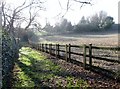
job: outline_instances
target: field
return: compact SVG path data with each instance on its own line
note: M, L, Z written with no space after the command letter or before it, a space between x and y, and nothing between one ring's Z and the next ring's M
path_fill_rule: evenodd
M118 46L118 34L116 33L112 34L102 34L104 35L100 34L72 34L58 35L54 35L46 36L48 35L44 36L40 36L40 42L46 42L44 43L48 42L64 44L70 44L68 43L72 44L79 45L92 43L93 45L100 46Z
M119 34L117 33L96 33L98 34L94 33L90 33L88 34L71 34L57 35L41 36L40 38L40 42L43 43L55 43L64 44L79 45L87 44L87 45L91 43L93 44L91 45L100 46L114 46L112 47L118 46L119 42L118 44L118 38ZM93 59L93 65L101 67L105 69L111 70L114 71L119 71L120 69L120 64L116 63L106 62L107 61L97 60ZM119 60L118 55L119 52L118 51L100 50L95 49L94 51L93 49L93 55L105 58ZM76 56L72 55L72 58L76 60L81 61L82 57L78 56ZM72 49L72 51L77 52L79 53L80 51L80 49Z

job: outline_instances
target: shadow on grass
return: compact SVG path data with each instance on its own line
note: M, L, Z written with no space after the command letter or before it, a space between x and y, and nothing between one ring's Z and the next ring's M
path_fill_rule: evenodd
M51 79L55 77L55 76L64 78L72 76L67 72L66 72L58 66L54 64L49 60L48 59L44 59L38 60L34 58L30 55L25 55L27 54L20 53L21 55L29 59L31 64L32 65L27 65L20 60L16 60L16 62L23 72L30 78L31 78L31 81L33 81L35 86L33 87L37 86L38 87L47 87L51 86L52 82Z
M18 65L27 76L29 76L34 83L35 84L40 84L38 85L42 86L42 84L41 80L38 79L34 77L33 71L35 74L35 71L33 67L31 66L27 66L27 65L23 63L18 60L16 62Z

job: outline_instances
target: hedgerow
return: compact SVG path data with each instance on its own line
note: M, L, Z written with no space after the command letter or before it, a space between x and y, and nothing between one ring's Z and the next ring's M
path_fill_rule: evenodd
M18 49L15 39L13 39L13 37L9 34L8 33L8 32L3 31L2 34L2 77L3 87L6 88L11 86L11 79L10 79L12 75L12 70L14 66L14 62L16 58L18 55Z

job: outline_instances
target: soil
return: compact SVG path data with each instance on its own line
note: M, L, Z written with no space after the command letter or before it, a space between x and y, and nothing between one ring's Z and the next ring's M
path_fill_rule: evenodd
M81 66L79 66L75 64L67 62L66 61L61 59L57 59L54 57L48 54L44 53L43 54L48 56L48 58L56 64L60 65L60 66L66 70L66 72L68 72L75 77L78 78L78 77L87 81L90 86L90 87L95 88L106 88L104 87L111 88L120 89L120 82L116 81L118 80L112 79L111 79L102 75L98 74L88 70L86 70Z

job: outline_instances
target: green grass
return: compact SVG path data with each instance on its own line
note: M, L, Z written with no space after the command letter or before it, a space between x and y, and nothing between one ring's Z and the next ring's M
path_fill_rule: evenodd
M82 80L83 79L76 78L72 76L58 65L53 63L51 60L47 59L47 57L42 55L43 54L39 52L28 47L23 47L18 51L20 51L19 55L19 59L16 61L14 71L14 76L13 87L32 87L36 86L41 87L45 86L52 87L56 86L57 88L57 86L72 87L87 87L89 86L86 81Z

